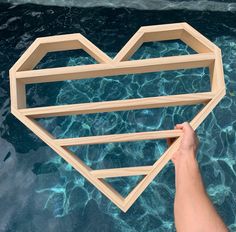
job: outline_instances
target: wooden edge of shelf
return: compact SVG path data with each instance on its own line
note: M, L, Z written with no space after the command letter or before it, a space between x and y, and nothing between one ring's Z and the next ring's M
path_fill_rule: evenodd
M69 146L90 145L95 144L111 143L124 142L138 141L145 140L153 140L169 138L174 138L178 137L182 135L182 131L177 129L175 130L151 131L145 132L128 133L120 134L101 135L99 136L90 136L75 138L71 138L57 139L53 140L60 146L66 147Z
M209 66L215 59L215 53L202 53L204 54L183 55L179 56L175 56L137 60L125 61L117 63L105 63L76 66L54 68L50 68L34 70L26 71L20 71L15 73L15 78L20 81L26 84L40 83L45 82L53 82L67 80L72 80L103 77L106 76L110 76L128 74L143 73L172 70L196 68Z
M39 107L31 108L19 109L19 112L26 116L34 118L47 117L61 116L70 115L89 114L101 112L105 112L131 110L154 108L156 108L173 106L190 105L202 103L205 103L212 99L216 94L209 92L201 92L203 93L184 94L164 96L135 99L119 100L98 102L86 103L75 104L55 106Z
M108 178L123 177L134 176L147 175L150 170L151 170L152 166L137 166L133 167L117 168L108 169L105 169L93 170L89 172L97 178L103 178L101 179Z

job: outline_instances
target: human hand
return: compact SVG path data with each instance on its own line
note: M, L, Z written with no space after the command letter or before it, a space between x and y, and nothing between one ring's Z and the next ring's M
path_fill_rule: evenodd
M183 134L182 139L179 146L178 151L173 154L172 159L173 163L176 165L177 162L181 162L180 160L186 159L188 157L195 157L198 145L198 139L193 129L189 123L187 122L185 122L181 124L176 124L175 129L179 129L183 130ZM168 138L167 141L167 142L170 146L173 142L173 139Z

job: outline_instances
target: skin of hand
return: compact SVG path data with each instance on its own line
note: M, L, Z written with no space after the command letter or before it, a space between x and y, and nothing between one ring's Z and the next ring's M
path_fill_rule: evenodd
M173 154L172 159L173 163L176 165L183 159L188 158L185 156L189 156L189 154L194 154L195 156L198 147L199 141L193 129L188 122L185 122L181 124L176 124L175 129L179 129L183 130L183 135L178 151ZM175 138L168 138L167 141L168 145L170 146L175 140Z
M227 228L215 209L206 192L204 186L196 157L197 150L199 142L197 137L194 131L191 126L188 122L183 122L185 123L175 125L175 129L181 129L183 133L178 150L173 154L172 159L175 166L175 176L176 190L174 206L174 211L175 223L177 231L178 232L228 232ZM170 146L175 139L167 139L167 142Z

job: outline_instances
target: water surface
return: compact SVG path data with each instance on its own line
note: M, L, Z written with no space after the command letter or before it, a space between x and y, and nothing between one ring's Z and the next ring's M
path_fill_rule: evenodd
M235 216L236 212L236 166L235 162L236 146L235 138L236 122L236 83L235 79L236 73L236 16L235 12L171 10L161 11L98 7L94 8L59 7L53 6L0 4L0 135L0 231L32 232L37 231L110 231L175 231L173 222L174 180L174 169L171 163L167 165L130 209L127 213L123 213L48 147L10 113L9 86L8 70L31 43L39 36L80 32L110 56L114 57L127 41L141 26L186 21L215 43L222 49L227 95L201 125L197 130L200 141L198 158L206 188L219 213L232 231L236 230ZM191 71L187 70L139 75L127 75L86 80L59 82L51 84L31 85L27 87L27 103L33 107L37 106L136 98L192 92L209 91L209 78L207 69L197 69ZM191 120L202 105L195 106L173 107L158 109L149 109L43 119L38 121L58 138L68 137L155 130L173 128L175 123ZM151 164L162 154L166 147L165 140L128 143L114 143L70 148L87 164L94 168L116 167ZM192 52L186 45L174 41L166 44L150 44L138 51L134 58L143 58L178 54L188 54ZM95 62L84 54L74 54L66 55L53 55L42 61L39 67L46 67L52 65L76 65ZM137 183L138 177L107 180L125 196Z

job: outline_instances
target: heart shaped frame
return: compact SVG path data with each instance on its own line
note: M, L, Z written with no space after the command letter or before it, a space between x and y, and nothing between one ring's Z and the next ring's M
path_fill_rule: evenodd
M56 139L36 122L35 118L68 115L73 115L115 111L162 107L166 106L187 105L204 103L204 107L193 119L190 123L195 130L213 109L225 94L225 88L223 68L222 64L221 51L217 46L202 35L188 24L184 22L180 23L148 26L141 27L126 44L113 59L108 56L82 35L80 33L37 38L13 66L10 71L11 112L23 123L65 160L70 164L125 213L171 158L173 153L178 149L182 134L180 130L171 130L131 133L74 138ZM122 100L54 106L30 108L26 108L26 93L25 88L26 84L90 78L125 74L155 72L159 71L194 68L209 67L211 83L211 91L209 92L165 96L136 99ZM68 149L67 146L116 142L121 142L167 138L171 137L177 138L174 142L154 164L153 166L148 166L93 170ZM180 39L198 53L197 54L166 57L137 60L128 60L144 42L171 40ZM83 49L99 63L86 65L67 67L40 69L32 70L48 52L58 51L73 50L74 49ZM130 193L125 199L111 186L103 179L110 177L132 176L134 175L143 175L144 177Z

